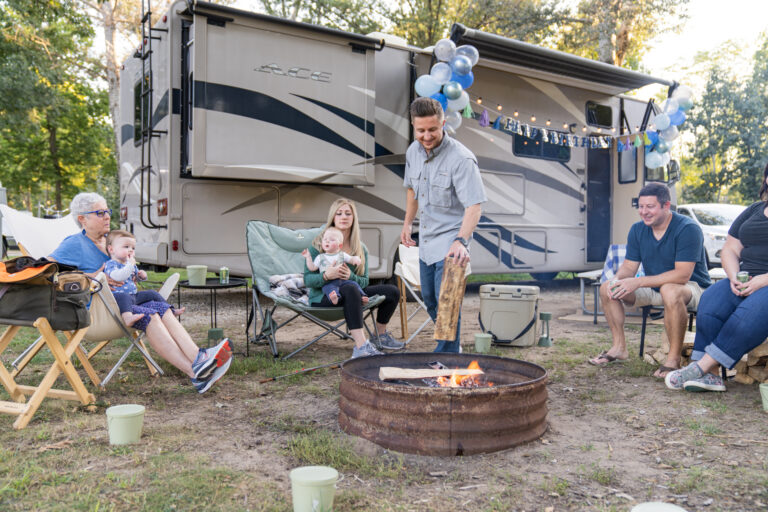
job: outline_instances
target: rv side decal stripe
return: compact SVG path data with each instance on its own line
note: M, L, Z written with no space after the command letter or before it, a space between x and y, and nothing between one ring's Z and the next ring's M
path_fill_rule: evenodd
M365 158L370 158L370 155L327 127L293 107L277 99L255 91L207 82L195 81L195 90L194 94L195 108L201 108L255 119L289 129L312 136Z
M349 112L329 104L322 102L312 98L292 93L290 93L294 96L298 97L315 104L333 113L362 130L364 130L370 135L375 137L375 124L364 119Z
M584 194L579 191L572 188L561 182L538 171L509 162L485 157L477 157L479 167L482 169L496 171L515 173L524 175L526 180L543 185L549 189L552 189L584 202Z

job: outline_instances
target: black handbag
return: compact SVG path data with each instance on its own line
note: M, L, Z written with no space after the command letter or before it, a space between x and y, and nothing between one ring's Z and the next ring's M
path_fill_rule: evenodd
M87 309L91 296L91 279L83 273L70 266L61 264L42 258L19 257L0 263L0 323L14 325L32 325L39 317L45 317L53 329L70 331L80 329L90 324L90 316Z

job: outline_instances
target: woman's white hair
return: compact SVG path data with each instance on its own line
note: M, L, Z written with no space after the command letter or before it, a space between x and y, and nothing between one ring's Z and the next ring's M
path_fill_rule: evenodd
M72 200L70 204L70 211L79 227L83 227L78 218L79 215L83 215L88 212L92 211L95 204L99 202L106 202L105 198L99 194L94 192L83 192L76 195Z

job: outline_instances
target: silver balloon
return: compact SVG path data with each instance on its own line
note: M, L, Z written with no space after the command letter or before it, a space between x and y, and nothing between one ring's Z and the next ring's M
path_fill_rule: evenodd
M454 129L451 127L446 125L445 128L444 127L446 133L451 136L454 136L456 133L455 129Z
M459 98L463 90L460 84L454 81L448 81L443 87L442 91L445 96L450 100L455 100Z
M664 130L670 126L670 118L668 114L662 112L654 117L653 122L657 129L658 130Z
M456 55L463 55L469 58L472 66L476 65L479 59L479 52L474 46L470 45L461 45L456 50Z
M430 75L438 84L442 85L446 83L451 79L452 71L448 63L442 62L438 62L431 68Z
M434 54L438 60L446 62L451 60L455 56L456 52L456 48L455 44L452 40L448 39L440 39L436 44L434 48Z
M467 75L471 71L472 65L470 60L468 57L461 55L457 55L451 59L450 64L452 71L458 75Z

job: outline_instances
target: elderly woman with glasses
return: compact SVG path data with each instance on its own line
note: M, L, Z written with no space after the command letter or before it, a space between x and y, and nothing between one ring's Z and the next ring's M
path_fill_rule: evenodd
M163 315L153 314L146 328L147 339L152 347L159 355L188 376L199 393L203 393L225 374L231 363L232 343L227 339L215 347L204 349L198 347L169 308ZM70 209L82 231L64 239L49 257L52 260L77 267L87 274L94 276L103 270L105 264L110 258L107 253L106 236L110 230L111 211L103 197L95 193L80 193L73 198ZM110 280L110 285L123 285Z

